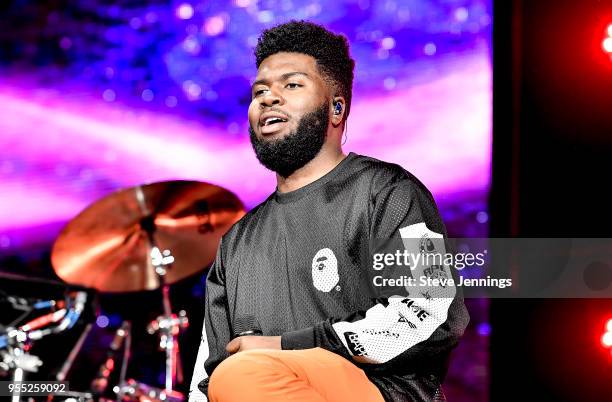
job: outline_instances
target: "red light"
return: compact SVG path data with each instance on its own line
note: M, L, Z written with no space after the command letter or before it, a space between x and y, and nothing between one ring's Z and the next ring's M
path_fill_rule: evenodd
M604 40L602 45L604 50L609 53L612 53L612 37L609 37Z
M606 347L612 347L612 332L608 332L603 335L601 340L603 345Z
M602 334L601 342L603 346L607 348L612 347L612 319L608 319L608 320L605 326L605 331L603 335Z
M604 51L610 54L611 59L612 61L612 23L610 23L607 27L606 29L607 37L604 38L602 43L602 47Z

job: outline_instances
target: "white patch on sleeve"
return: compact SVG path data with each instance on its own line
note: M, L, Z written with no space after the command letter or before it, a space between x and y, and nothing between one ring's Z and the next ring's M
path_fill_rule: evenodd
M385 363L419 343L428 339L447 319L449 307L456 293L456 286L449 285L445 287L437 286L429 288L423 287L418 288L418 295L412 287L409 294L390 296L387 307L379 303L367 310L364 318L354 322L338 322L333 324L334 329L345 346L354 357L356 361L368 363ZM444 239L442 235L429 230L423 222L399 229L405 247L409 253L421 254L432 253L445 253ZM445 275L451 279L450 267L442 265L434 267L418 264L412 272L414 278L424 275Z
M400 234L405 248L410 254L415 255L421 254L420 263L415 266L411 271L411 275L418 282L420 278L443 279L450 280L452 277L450 267L444 264L444 257L446 253L444 239L443 235L429 230L424 222L411 225L399 229ZM456 293L456 286L434 286L426 288L424 287L419 288L420 293L428 293L431 298L430 303L439 311L444 310L444 319L446 319L446 313ZM421 294L412 296L419 297L425 297Z
M339 283L338 264L337 259L332 250L328 248L325 248L318 251L313 258L312 263L312 278L314 287L318 290L324 292L329 292Z

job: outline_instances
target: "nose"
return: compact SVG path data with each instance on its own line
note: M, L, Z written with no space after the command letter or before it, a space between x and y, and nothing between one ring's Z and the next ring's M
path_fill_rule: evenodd
M281 104L282 100L282 98L275 92L271 89L264 94L264 95L261 99L261 107L266 106L270 107L272 106Z

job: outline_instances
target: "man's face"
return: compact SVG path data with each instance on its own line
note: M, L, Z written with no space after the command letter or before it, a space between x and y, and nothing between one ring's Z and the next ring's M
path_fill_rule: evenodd
M263 165L285 177L302 167L316 156L325 141L329 119L329 88L317 68L315 59L310 56L298 53L288 53L284 52L275 54L265 59L260 65L257 77L252 87L252 101L249 108L250 137L257 157Z
M260 65L256 79L252 87L252 101L249 107L248 115L250 125L258 138L268 140L279 139L296 130L301 117L319 107L328 98L328 87L318 71L315 59L305 54L281 52L268 57ZM272 120L265 124L268 117L272 118L276 116L285 121Z

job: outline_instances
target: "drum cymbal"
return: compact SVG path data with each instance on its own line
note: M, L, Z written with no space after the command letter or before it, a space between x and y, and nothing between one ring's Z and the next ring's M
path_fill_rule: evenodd
M149 233L153 234L156 245L162 250L170 249L175 261L165 277L165 282L170 284L202 270L213 261L221 236L244 215L244 206L235 195L219 186L195 181L169 181L133 187L115 192L92 204L71 221L61 232L53 247L51 256L52 264L58 276L68 283L91 287L104 292L125 292L157 289L161 285L150 258L151 243Z

